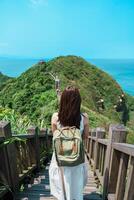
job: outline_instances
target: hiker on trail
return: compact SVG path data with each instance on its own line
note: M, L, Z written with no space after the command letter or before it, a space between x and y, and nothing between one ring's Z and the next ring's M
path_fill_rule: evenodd
M56 91L60 90L60 80L56 74L56 76L54 75L52 74L54 73L48 72L45 73L49 73L49 74L55 82L55 89Z
M56 74L55 81L55 89L58 90L60 89L60 80Z
M129 110L126 100L124 93L122 93L122 95L120 95L117 103L118 104L113 107L115 108L117 112L121 112L122 113L121 116L121 121L126 127L127 122L129 119Z
M104 110L105 109L104 100L105 99L101 98L97 101L97 106L98 112L100 112Z
M97 101L98 109L98 111L101 111L105 109L104 100L105 99L101 98Z
M53 136L53 152L52 159L50 165L49 172L50 186L51 194L59 200L83 200L83 189L87 182L87 163L84 161L85 157L83 144L83 140L87 138L89 133L89 125L88 118L86 113L81 113L80 111L81 103L81 99L79 91L77 88L71 86L66 88L62 93L60 103L59 112L53 114L51 121L52 130ZM76 143L78 137L80 142ZM73 137L76 136L77 134L77 137ZM71 135L71 137L68 136ZM80 151L77 150L80 149Z

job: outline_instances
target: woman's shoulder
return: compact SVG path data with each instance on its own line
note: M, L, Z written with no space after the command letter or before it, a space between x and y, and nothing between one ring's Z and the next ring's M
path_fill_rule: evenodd
M52 117L58 117L58 112L54 112L56 113L53 113Z
M54 112L56 113L53 113L51 121L53 124L57 124L58 118L58 112Z
M82 113L82 116L86 118L88 118L88 114L86 113Z
M84 124L85 125L89 123L88 116L88 114L86 113L82 113Z

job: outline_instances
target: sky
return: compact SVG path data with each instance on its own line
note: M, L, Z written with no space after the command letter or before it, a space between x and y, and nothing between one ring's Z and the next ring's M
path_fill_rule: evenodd
M85 58L134 58L134 0L18 0L0 0L0 56L12 56L38 58L50 58L62 55L74 55L81 56Z

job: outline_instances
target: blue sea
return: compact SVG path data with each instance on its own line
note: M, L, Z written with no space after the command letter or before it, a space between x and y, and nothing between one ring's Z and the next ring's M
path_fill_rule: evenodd
M85 59L89 62L95 65L112 76L121 86L125 92L126 92L129 94L134 96L134 59ZM33 65L40 61L40 59L18 58L0 58L0 72L2 72L2 73L12 77L16 77L18 76L29 68ZM49 59L45 59L46 61Z
M89 62L95 65L99 68L111 75L121 86L124 91L129 94L134 96L134 59L88 59Z

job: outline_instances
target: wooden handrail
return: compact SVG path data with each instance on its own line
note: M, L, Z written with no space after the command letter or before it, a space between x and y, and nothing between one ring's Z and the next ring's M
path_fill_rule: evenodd
M109 141L107 140L109 139L98 139L98 143L102 144L106 146L107 146Z
M91 135L90 135L85 143L86 152L89 159L89 162L93 167L94 172L98 178L103 188L103 199L106 200L108 197L108 200L133 200L134 198L134 189L133 191L134 185L134 145L124 143L126 140L127 131L123 125L110 125L109 131L108 135L109 135L108 139L104 138L104 130L103 128L103 132L101 128L93 129L93 134L91 129Z
M133 156L134 158L134 145L130 144L122 143L113 143L112 146L112 148L121 152L130 155L128 156Z
M85 142L85 147L89 162L93 167L94 174L97 176L103 188L103 200L133 200L134 198L134 145L129 144L125 144L127 131L124 126L120 125L110 125L109 131L107 140L105 137L106 134L104 128L98 128L91 130L90 135ZM0 178L4 175L4 179L5 183L9 185L13 190L17 189L20 180L21 180L30 172L35 169L40 169L40 161L45 155L45 151L52 146L52 135L47 134L47 130L44 129L40 131L37 127L30 127L28 130L28 134L22 135L12 135L11 130L10 123L4 122L0 123L0 144L7 140L6 139L18 137L23 140L17 140L12 144L6 145L0 149L0 160L2 160L2 165L0 165Z
M40 159L41 161L45 157L47 150L51 148L51 142L52 138L50 134L49 136L46 129L39 130L37 127L31 127L27 130L27 134L16 135L11 133L11 128L10 123L6 122L0 122L0 144L2 144L8 139L14 139L14 141L15 142L4 145L3 144L0 148L0 160L2 161L2 165L0 165L0 181L7 185L14 191L18 188L20 180L21 181L30 173L35 169L39 170L40 166ZM1 195L0 198L1 200Z

